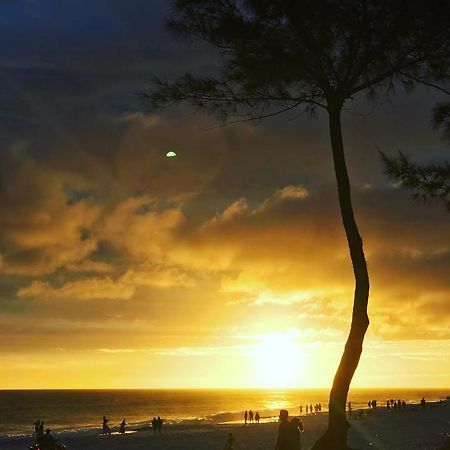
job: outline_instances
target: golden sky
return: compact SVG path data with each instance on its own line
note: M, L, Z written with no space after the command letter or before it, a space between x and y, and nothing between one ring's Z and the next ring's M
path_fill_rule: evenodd
M149 31L135 12L127 17L129 27L116 27L111 14L101 36L88 27L89 43L75 33L78 10L75 2L70 13L52 9L49 1L42 11L9 10L11 20L19 14L25 28L25 41L5 25L15 51L3 65L5 118L2 124L0 182L0 388L216 387L329 387L348 332L352 300L353 276L338 209L325 117L283 117L254 126L249 123L220 128L215 120L185 110L149 116L130 106L134 93L145 86L150 73L176 71L175 63L210 65L208 58L195 53L191 60L176 46ZM419 161L448 158L448 148L429 128L429 112L440 96L421 89L410 97L398 92L393 103L372 108L364 99L357 97L344 117L344 135L356 214L362 232L371 279L370 328L353 386L448 386L450 378L450 317L450 216L441 206L413 204L407 193L384 178L376 146L393 155L400 149ZM39 45L40 28L53 30L46 45ZM164 157L170 149L176 151L177 158ZM104 11L93 8L93 18Z

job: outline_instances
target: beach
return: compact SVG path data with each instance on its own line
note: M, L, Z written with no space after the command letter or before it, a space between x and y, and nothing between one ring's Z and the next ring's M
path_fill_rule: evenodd
M70 450L142 450L146 449L163 450L223 450L227 436L231 432L237 443L236 450L272 450L276 440L278 425L275 421L257 424L232 423L228 424L164 424L161 436L154 436L149 424L128 427L126 435L114 434L102 437L100 429L73 432L55 433L55 437ZM383 407L379 407L371 413L367 410L363 410L361 419L350 419L349 443L351 447L362 449L397 450L432 450L443 449L450 436L450 401L428 403L426 409L422 410L419 405L408 405L407 410L397 412L393 411L389 412ZM327 412L314 415L301 416L305 430L301 437L302 449L309 449L325 429L327 422ZM0 450L11 450L26 449L33 441L32 436L18 436L3 439L0 443Z

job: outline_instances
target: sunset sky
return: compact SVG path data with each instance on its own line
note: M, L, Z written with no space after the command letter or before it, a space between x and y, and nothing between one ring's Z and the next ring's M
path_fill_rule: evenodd
M165 32L163 20L171 13L165 0L62 0L0 0L0 153L0 363L0 388L225 387L329 387L349 329L354 281L339 213L326 118L321 112L314 118L296 111L252 125L248 123L222 127L215 119L182 107L157 114L148 114L138 94L150 88L153 75L169 80L187 70L213 73L221 62L213 52L200 43L189 44ZM407 192L385 179L377 148L392 156L400 150L417 162L448 160L449 148L430 127L430 112L442 95L424 88L407 95L400 85L388 101L382 96L374 107L361 96L349 103L343 116L344 136L356 215L359 222L371 276L370 324L361 361L353 386L448 387L450 378L450 215L442 206L415 204ZM177 158L165 158L170 149L177 153Z

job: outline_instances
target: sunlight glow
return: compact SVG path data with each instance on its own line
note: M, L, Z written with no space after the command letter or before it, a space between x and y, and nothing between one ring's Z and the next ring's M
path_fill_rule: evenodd
M299 334L298 330L291 329L286 333L271 333L260 336L260 342L255 347L253 355L256 373L255 380L255 384L261 387L273 387L282 388L298 386L299 380L299 370L304 359L303 350L298 340Z

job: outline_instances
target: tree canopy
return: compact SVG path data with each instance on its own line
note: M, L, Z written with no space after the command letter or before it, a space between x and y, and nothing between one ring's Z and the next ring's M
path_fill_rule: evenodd
M385 173L392 180L411 192L414 200L425 202L434 201L442 203L450 213L450 164L447 160L440 164L418 164L414 163L404 154L400 152L398 157L389 157L384 153L380 151ZM435 130L441 131L443 140L450 143L450 102L440 102L433 108L432 117L432 125Z
M302 105L310 109L327 106L330 100L341 103L363 90L372 100L383 90L388 91L399 81L409 90L420 82L435 83L449 77L450 47L449 30L449 7L447 2L439 0L405 2L398 0L247 0L175 0L174 16L168 22L169 29L187 37L206 41L221 52L223 64L216 77L187 73L173 81L156 80L157 88L145 94L150 107L158 109L172 102L187 102L196 107L213 112L225 120L230 116L256 119Z

